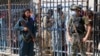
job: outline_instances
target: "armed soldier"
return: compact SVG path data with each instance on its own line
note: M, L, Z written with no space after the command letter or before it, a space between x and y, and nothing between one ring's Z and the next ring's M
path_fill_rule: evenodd
M43 46L42 47L44 51L43 53L46 54L52 54L51 49L52 49L51 46L52 48L51 43L52 36L51 33L51 28L53 24L53 19L52 14L53 16L53 10L51 9L49 9L46 15L47 16L44 16L42 20L42 24L41 24L43 29L42 34L43 42Z
M69 30L67 32L68 36L68 40L69 40L71 44L73 54L72 52L72 56L77 56L80 51L81 55L82 56L86 56L86 52L84 43L85 43L88 38L90 34L91 30L90 24L88 24L88 28L86 32L84 24L85 26L86 22L84 20L82 15L81 14L80 7L78 5L74 5L73 9L72 7L73 11L75 11L75 15L74 16L70 16L72 17L70 18L67 30Z
M33 46L34 48L35 34L36 32L33 19L31 18L30 11L31 13L30 9L27 9L23 11L23 13L22 18L20 18L14 28L15 28L15 29L20 31L19 39L20 47L20 55L18 56L34 56L33 48L34 50Z

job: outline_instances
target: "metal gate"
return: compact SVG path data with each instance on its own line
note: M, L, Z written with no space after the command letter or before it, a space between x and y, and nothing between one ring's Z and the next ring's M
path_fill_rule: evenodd
M32 12L33 10L35 14L35 9L36 11L35 7L37 4L32 1L34 0L0 0L0 56L6 56L4 55L13 56L19 56L19 42L18 35L19 37L19 32L15 31L14 30L14 26L19 18L22 16L22 13L24 9L28 8L32 9Z
M46 21L45 17L48 12L49 9L52 9L54 13L51 18L56 19L55 21L55 25L56 23L60 23L59 20L61 19L56 20L58 19L56 18L60 18L60 15L56 14L57 12L57 8L62 6L62 10L65 15L63 16L66 17L66 21L65 19L66 23L68 21L71 14L70 8L72 4L75 4L83 6L84 9L87 9L88 7L89 0L41 0L41 10L42 8L41 13L41 21L42 27L41 25L42 30L41 30L43 41L42 42L44 46L41 48L43 48L42 51L45 51L41 53L44 55L42 56L50 56L48 55L53 56L69 56L66 54L70 53L71 49L70 48L72 47L66 48L69 46L70 46L67 39L66 31L66 27L62 28L58 27L60 28L54 27L52 27L46 28L46 22L44 21ZM92 55L94 53L87 52L88 55ZM87 43L90 43L92 41L87 41ZM47 54L49 53L45 53L49 51L50 52L49 55ZM46 44L47 46L46 48L45 46ZM51 43L52 44L49 43L50 41ZM61 21L61 25L62 23ZM56 26L58 26L57 24Z
M100 56L100 31L99 33L100 27L99 23L100 21L100 0L95 0L94 7L95 5L95 9L94 22L94 56Z
M13 28L16 23L17 20L21 17L22 13L23 10L28 8L32 9L33 12L38 15L39 24L39 28L37 34L37 39L40 41L35 43L34 50L36 54L36 56L69 56L66 54L70 53L67 51L71 51L70 48L67 48L68 44L67 42L66 27L62 28L52 27L54 28L48 27L50 28L44 28L46 27L45 24L46 19L45 21L44 19L49 9L52 9L54 13L52 17L53 18L58 18L60 17L56 14L57 12L57 5L61 5L62 7L62 11L64 12L66 19L65 21L67 21L69 18L71 14L70 9L70 7L72 4L83 5L83 9L87 9L89 4L89 0L35 0L37 1L33 0L0 0L0 55L5 56L3 55L15 56L15 55L19 56L19 43L20 45L18 38L19 34L20 33L16 31L15 32ZM99 40L98 41L97 36L99 39L99 30L100 26L98 20L99 22L100 14L100 13L94 15L97 15L94 17L94 30L93 35L94 39L90 41L90 40L87 41L87 45L90 43L94 44L93 46L95 47L91 48L92 50L92 52L87 52L87 55L95 56L100 55L97 49L97 45L96 45ZM100 1L98 0L99 1L98 6L98 11L100 10L100 6L99 6ZM55 23L56 23L60 22L56 20ZM61 32L56 32L59 30ZM97 19L96 21L95 19L96 17ZM88 45L90 46L92 46L92 45ZM98 3L93 3L96 4ZM63 33L62 31L63 29Z
M94 55L100 55L100 48L99 50L100 46L98 45L100 45L100 41L98 40L100 40L99 35L100 37L99 33L100 35L99 31L100 27L99 23L100 19L99 21L100 16L100 12L99 12L95 14L95 18L93 18L97 20L94 20ZM96 23L95 24L95 22L96 22Z

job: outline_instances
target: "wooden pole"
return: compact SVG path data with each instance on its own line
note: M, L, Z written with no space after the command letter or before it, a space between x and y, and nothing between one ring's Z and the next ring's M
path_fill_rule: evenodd
M41 55L39 56L42 56L42 46L41 33L41 0L39 0L38 4L38 8L39 18L39 29L38 27L39 31L39 36L40 40L39 45L40 43L39 47L40 45L40 51Z
M11 51L11 0L8 0L8 37L7 41L8 39L8 45L10 53Z

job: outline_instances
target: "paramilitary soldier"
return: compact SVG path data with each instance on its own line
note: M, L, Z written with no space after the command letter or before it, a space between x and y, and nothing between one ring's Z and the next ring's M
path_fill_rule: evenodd
M23 11L23 13L22 18L20 18L14 28L15 28L15 29L20 31L19 39L20 47L20 55L18 56L34 56L34 54L33 50L34 44L33 44L35 40L35 34L36 32L34 24L34 20L32 19L30 13L31 15L31 13L30 9L27 9Z
M88 29L86 32L84 24L85 25L86 24L84 20L82 14L81 16L81 12L80 9L78 5L73 5L75 6L71 8L75 13L75 15L74 16L70 16L72 17L70 18L67 30L69 31L67 31L68 37L68 39L71 43L72 51L72 53L73 51L72 56L77 56L80 51L81 55L82 56L86 56L86 52L84 44L88 38L90 33L91 29L90 25L88 23Z

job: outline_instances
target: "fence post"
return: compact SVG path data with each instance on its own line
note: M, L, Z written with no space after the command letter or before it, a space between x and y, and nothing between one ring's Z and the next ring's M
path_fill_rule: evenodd
M94 11L97 12L97 8L98 0L94 0Z
M89 9L89 0L87 0L87 5L86 9Z
M7 39L8 37L7 43L8 41L8 46L9 50L8 48L9 52L11 52L11 0L8 0L8 35Z
M40 40L39 44L40 48L40 56L42 56L42 46L41 33L41 0L37 0L40 1L38 3L38 7L39 19L39 29L38 27L39 31L39 36Z

